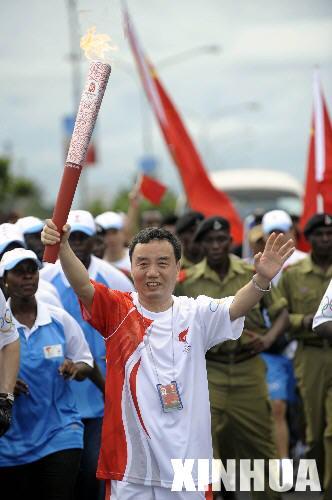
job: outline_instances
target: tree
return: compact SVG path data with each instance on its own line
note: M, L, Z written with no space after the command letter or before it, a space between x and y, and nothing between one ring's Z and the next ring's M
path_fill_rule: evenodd
M0 156L0 213L1 219L5 219L7 214L11 212L17 212L19 216L22 215L33 215L43 217L48 212L42 203L40 189L34 181L23 176L16 176L11 173L11 162L10 158L4 156Z

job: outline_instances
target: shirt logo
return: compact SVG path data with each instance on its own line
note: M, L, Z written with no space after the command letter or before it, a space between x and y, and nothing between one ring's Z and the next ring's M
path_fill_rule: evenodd
M187 341L186 339L189 328L188 326L188 328L181 332L178 337L179 342L183 342L186 343Z
M187 336L189 328L189 327L179 333L178 338L179 342L181 342L185 344L184 347L183 352L188 353L189 353L191 349L191 345L187 342Z
M1 316L0 319L0 332L3 333L8 333L12 331L14 327L11 312L10 313L9 309L6 309L4 316Z

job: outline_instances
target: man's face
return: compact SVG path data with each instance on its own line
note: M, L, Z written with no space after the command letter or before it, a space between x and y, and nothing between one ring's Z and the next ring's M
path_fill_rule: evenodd
M28 234L25 235L25 239L27 247L34 252L35 252L40 261L42 261L44 249L44 246L41 241L41 230L40 232Z
M311 232L309 237L309 241L311 244L313 252L318 256L325 257L330 257L332 253L332 227L320 227Z
M161 214L159 211L155 210L148 210L144 212L143 212L141 218L142 216L141 223L141 228L154 227L160 227L162 219Z
M25 298L33 296L36 292L38 287L39 275L37 263L32 260L27 259L21 262L15 266L15 268L7 272L4 280L6 284L6 289L7 293L10 297Z
M198 261L202 257L203 251L200 242L194 242L193 239L196 230L196 226L193 226L177 235L181 242L183 250L183 254L188 258L192 258Z
M217 265L229 254L231 245L232 239L228 231L222 230L210 230L202 237L201 243L204 253L207 259L208 264L212 266Z
M111 228L106 231L104 240L105 242L106 247L112 249L112 248L116 249L124 247L125 243L125 236L124 231L120 229Z
M70 234L69 241L70 245L72 249L75 254L79 259L79 260L85 264L89 261L92 252L93 242L93 237L88 236L88 235L81 231L74 231Z
M169 299L175 287L177 275L180 269L180 262L176 262L173 247L167 240L152 240L148 243L144 244L138 243L135 247L132 256L132 277L140 298L146 303L165 302Z

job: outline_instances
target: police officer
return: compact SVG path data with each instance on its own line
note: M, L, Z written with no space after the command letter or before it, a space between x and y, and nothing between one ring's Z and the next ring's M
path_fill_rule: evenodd
M306 439L308 447L307 458L316 459L321 481L326 490L332 481L332 345L327 339L321 338L312 331L313 319L322 298L332 276L332 215L324 213L313 216L307 223L304 229L304 235L311 245L312 251L307 257L285 270L282 274L278 287L281 294L287 301L290 315L290 331L293 337L298 339L298 346L295 357L295 372L303 402L306 422Z
M177 235L181 242L182 248L181 269L186 269L201 261L203 257L200 243L193 241L193 237L200 222L204 219L204 215L200 212L194 211L190 211L179 217L175 226L176 235Z
M261 311L262 305L256 305L246 317L244 333L239 340L225 342L214 347L207 354L207 366L212 422L212 433L215 458L220 458L224 461L228 459L259 458L268 460L276 457L276 452L273 431L273 426L265 379L265 362L256 354L270 346L273 341L284 329L288 319L287 313L283 308L286 301L282 300L273 304L270 294L266 293L263 301L271 316L277 318L268 333ZM206 258L198 264L187 270L177 288L177 294L195 297L204 294L213 298L226 297L235 293L249 280L253 278L254 267L229 253L232 241L229 222L221 217L211 217L202 222L198 227L194 239L202 245ZM266 491L253 493L254 498L266 499L279 498L279 495L268 488L268 476L265 479ZM211 309L218 309L219 301L211 301Z

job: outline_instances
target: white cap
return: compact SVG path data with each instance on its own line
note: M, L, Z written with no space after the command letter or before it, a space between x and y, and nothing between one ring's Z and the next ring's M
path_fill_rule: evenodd
M14 224L8 223L4 223L0 225L0 254L4 252L5 248L11 243L17 242L19 244L23 247L25 247L25 244L23 235L19 228Z
M124 219L122 215L118 213L110 211L107 211L97 216L95 219L96 224L100 226L100 227L105 230L112 229L122 230L124 226Z
M23 235L28 234L36 233L40 232L43 228L44 224L42 220L36 217L32 216L29 216L18 219L15 225L16 225L23 234Z
M77 231L81 231L89 236L93 236L96 232L96 226L92 215L90 212L83 210L73 210L69 213L67 222L71 227L71 232Z
M273 210L268 212L263 216L262 223L263 233L268 234L275 230L285 232L289 231L293 225L292 220L288 213L282 210Z
M41 264L37 256L33 251L22 248L16 248L4 253L1 259L0 264L0 276L3 276L4 272L11 270L16 267L16 265L25 260L33 260L41 268Z

